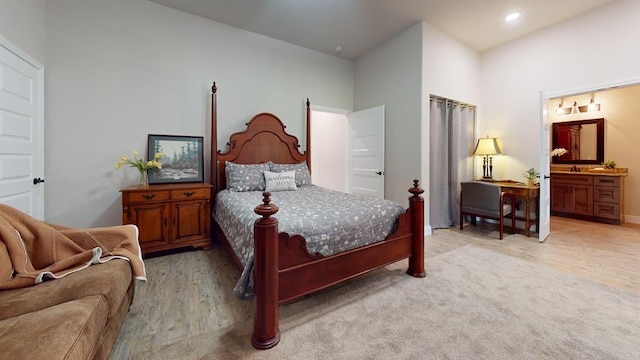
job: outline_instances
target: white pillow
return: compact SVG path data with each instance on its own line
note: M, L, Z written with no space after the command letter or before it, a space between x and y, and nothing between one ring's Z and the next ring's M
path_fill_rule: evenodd
M270 192L278 191L297 190L297 187L295 181L295 170L286 172L276 173L269 171L264 170L264 174L266 185L265 191Z

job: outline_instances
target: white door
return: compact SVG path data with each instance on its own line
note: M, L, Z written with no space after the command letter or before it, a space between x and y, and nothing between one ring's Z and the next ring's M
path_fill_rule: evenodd
M44 192L42 183L44 175L43 124L43 73L42 66L12 45L4 38L0 37L0 202L16 208L39 219L44 220Z
M347 115L349 127L349 192L354 194L367 195L376 197L382 199L384 198L384 144L385 110L384 106L381 106L351 113Z
M550 148L549 143L551 126L548 114L549 104L549 99L544 97L544 95L541 91L541 105L542 109L541 120L541 138L540 161L539 165L541 177L540 179L539 212L539 225L537 230L539 235L539 241L544 242L549 235L550 231L550 181L549 177L550 173Z

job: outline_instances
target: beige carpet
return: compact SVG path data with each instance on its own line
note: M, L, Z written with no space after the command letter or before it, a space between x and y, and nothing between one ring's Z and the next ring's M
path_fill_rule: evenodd
M427 277L423 279L412 278L402 272L383 269L337 287L281 308L281 343L274 348L264 351L253 350L250 343L252 321L244 321L224 329L173 341L152 352L132 354L133 359L408 359L638 359L640 353L640 297L598 284L546 267L469 245L426 260Z

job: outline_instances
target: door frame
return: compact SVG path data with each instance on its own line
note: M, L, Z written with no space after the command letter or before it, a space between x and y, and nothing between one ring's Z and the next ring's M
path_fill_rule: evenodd
M573 96L588 93L610 90L616 88L631 86L636 86L640 85L640 78L637 77L581 87L568 90L562 90L550 91L544 90L541 92L539 108L541 112L540 118L540 129L542 130L544 123L544 119L545 103L548 103L550 99ZM540 199L540 207L539 211L541 215L544 210L546 216L550 218L550 202L543 203L543 199ZM541 195L543 192L543 185L550 197L550 182L541 181ZM541 169L542 181L545 175L550 175L550 160L546 167ZM549 156L550 149L543 149L541 146L539 155L542 160L542 156ZM540 137L541 145L543 140L542 137L545 136L543 131L541 131ZM539 239L540 243L546 239ZM537 232L541 232L539 228Z
M0 34L0 46L1 46L35 68L36 72L37 80L35 97L37 102L36 107L36 114L34 117L34 131L37 135L34 140L40 144L38 153L34 155L34 171L38 177L45 178L44 171L44 65L19 48ZM40 220L44 220L44 182L34 186L33 191L33 201L32 216Z

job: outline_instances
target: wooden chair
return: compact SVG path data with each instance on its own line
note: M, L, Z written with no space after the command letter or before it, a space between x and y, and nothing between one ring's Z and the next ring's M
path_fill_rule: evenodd
M460 230L463 230L464 220L465 215L471 216L471 224L476 225L476 217L487 218L499 221L499 239L503 240L504 217L510 215L511 221L511 233L515 233L515 196L508 193L502 192L499 185L487 182L477 181L461 182L460 211ZM504 204L506 199L510 200L508 204Z

